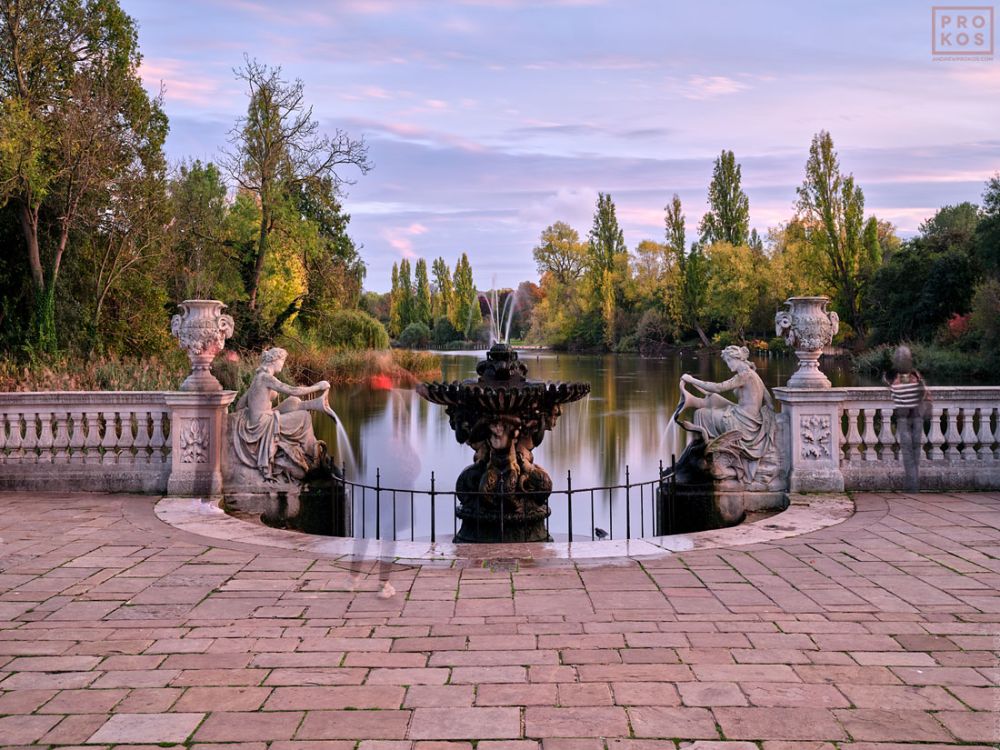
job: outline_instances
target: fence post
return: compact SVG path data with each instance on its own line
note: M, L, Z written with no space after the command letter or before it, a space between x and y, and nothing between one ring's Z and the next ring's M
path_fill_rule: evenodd
M431 503L431 540L432 544L436 542L436 511L435 507L436 503L435 474L432 470L430 479L431 485L430 493Z
M568 525L569 529L568 534L569 543L573 541L573 516L572 493L572 477L571 470L567 470L567 493L568 515Z
M630 470L628 465L626 465L626 487L625 485L626 493L626 539L631 539L631 523L630 500Z
M376 475L376 522L375 537L378 541L380 538L380 495L381 491L380 482L380 468L377 466Z

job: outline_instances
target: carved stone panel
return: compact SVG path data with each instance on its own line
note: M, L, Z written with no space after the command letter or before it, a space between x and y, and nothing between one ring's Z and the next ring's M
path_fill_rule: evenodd
M208 462L209 434L208 418L199 417L187 420L181 429L179 437L182 463L195 463L199 464Z
M829 415L817 414L803 414L800 419L801 458L819 460L831 458L831 444L832 440L831 423Z

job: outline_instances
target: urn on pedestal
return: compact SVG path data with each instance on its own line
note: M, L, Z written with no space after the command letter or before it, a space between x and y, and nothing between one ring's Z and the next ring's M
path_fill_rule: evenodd
M226 340L234 333L234 321L232 317L222 312L226 306L218 300L186 300L178 305L182 311L171 318L171 332L179 341L181 348L185 350L192 364L192 371L180 386L180 391L221 391L222 387L218 380L212 375L209 368L215 356L224 349Z
M800 365L786 385L791 388L830 388L832 384L819 368L818 363L825 347L830 345L839 328L839 318L837 313L826 309L830 299L824 296L806 297L790 297L785 303L790 309L778 311L775 318L776 334L784 337L787 344L793 347Z

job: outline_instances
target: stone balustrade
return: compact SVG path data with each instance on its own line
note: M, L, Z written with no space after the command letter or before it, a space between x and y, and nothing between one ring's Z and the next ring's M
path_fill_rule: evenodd
M852 387L848 388L806 389L777 388L775 393L789 422L789 447L791 463L790 491L888 490L902 488L904 473L889 390L885 387ZM918 474L921 489L994 489L1000 487L1000 387L931 387L930 416L925 420Z
M235 392L97 392L0 393L0 489L15 490L168 493L183 495L219 495L222 491L220 464L223 417Z
M41 393L0 393L0 489L70 489L75 490L165 492L171 467L170 412L163 392L45 392Z

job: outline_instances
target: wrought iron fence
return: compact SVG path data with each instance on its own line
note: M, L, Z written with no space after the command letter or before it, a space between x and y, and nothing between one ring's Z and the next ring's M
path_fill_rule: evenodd
M624 481L617 484L580 488L574 488L572 471L567 471L565 487L545 492L518 492L519 497L546 496L551 513L544 522L553 540L573 541L639 538L673 533L677 523L673 456L669 469L660 460L657 478L633 483L630 467L626 465ZM343 503L341 535L395 541L438 540L443 530L452 538L458 531L459 493L466 499L466 507L492 501L499 493L465 492L439 489L435 473L431 472L429 489L388 487L381 483L381 469L376 469L375 484L370 484L346 479L346 471L334 482L334 502ZM500 541L512 541L504 538L503 518L517 518L516 507L512 514L500 513ZM527 505L521 503L521 514Z

